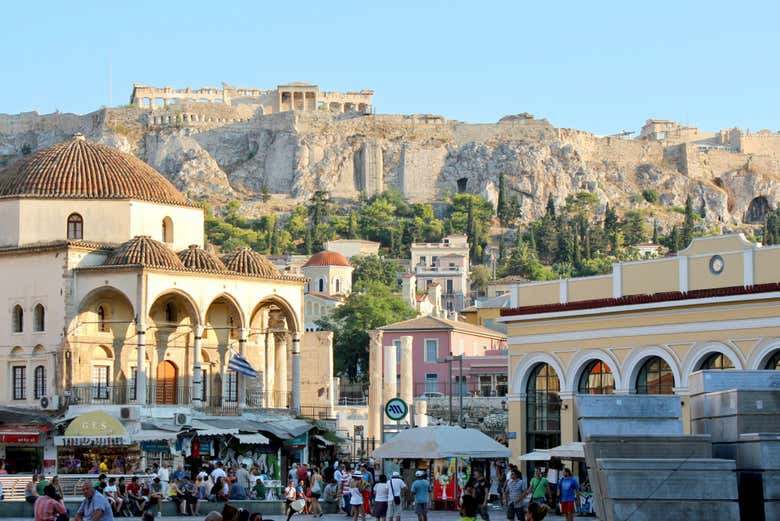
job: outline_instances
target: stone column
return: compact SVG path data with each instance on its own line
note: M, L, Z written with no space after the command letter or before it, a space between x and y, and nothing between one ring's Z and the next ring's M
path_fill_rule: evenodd
M137 367L136 390L136 394L137 402L142 405L146 404L147 397L146 392L146 381L147 381L145 364L146 356L146 351L145 338L146 332L145 327L145 323L141 321L137 321L136 327L137 333Z
M387 403L387 401L397 396L398 391L397 386L397 363L396 346L392 344L384 347L383 382L383 405Z
M382 431L383 405L382 402L382 375L381 371L382 359L382 331L376 330L369 331L370 338L369 351L369 386L368 409L368 438L381 439Z
M287 379L287 341L288 333L274 333L275 355L275 364L274 387L275 395L274 399L276 407L286 407Z
M202 407L202 391L203 387L202 374L201 349L201 344L204 327L201 325L195 325L193 329L194 336L193 353L193 365L191 378L192 384L192 403L193 407L198 408Z
M277 335L272 333L266 333L266 339L267 351L266 353L267 357L265 365L266 369L265 382L265 388L264 388L266 407L275 407L274 397L276 369L276 353Z
M246 408L246 376L237 373L238 385L238 404L239 408ZM249 330L245 328L239 328L239 355L245 359L246 359L246 346Z
M291 409L296 414L300 412L301 402L301 386L300 363L300 333L296 331L293 333L292 340L292 386Z
M413 401L414 392L413 359L413 336L401 336L400 379L400 396L410 407Z

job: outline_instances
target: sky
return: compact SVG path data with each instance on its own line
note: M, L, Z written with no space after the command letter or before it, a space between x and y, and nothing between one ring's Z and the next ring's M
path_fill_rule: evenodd
M194 1L31 1L2 4L0 114L33 111L88 113L103 106L128 104L133 82L174 88L231 85L267 89L293 81L313 82L325 90L375 89L374 104L376 113L431 113L472 123L493 123L505 115L528 112L559 127L575 128L603 135L639 129L647 118L671 119L712 131L733 127L780 130L780 70L780 2L614 1L394 1Z

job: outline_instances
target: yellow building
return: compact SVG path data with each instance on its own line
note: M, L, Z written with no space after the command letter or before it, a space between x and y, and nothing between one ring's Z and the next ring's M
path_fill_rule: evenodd
M688 428L688 376L698 369L780 369L780 247L763 247L748 241L741 234L696 239L675 257L615 264L611 275L517 284L511 288L511 308L503 309L499 321L507 325L510 357L509 431L517 435L509 444L515 456L536 449L578 440L575 394L678 394L683 406L683 424Z

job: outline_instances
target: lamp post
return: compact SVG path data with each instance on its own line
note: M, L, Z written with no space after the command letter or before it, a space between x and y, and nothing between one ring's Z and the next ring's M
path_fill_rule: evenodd
M437 363L448 363L449 381L449 425L453 425L453 415L452 376L452 362L455 361L459 363L459 378L458 382L459 406L458 425L463 427L463 358L463 355L451 356L441 359L437 359Z

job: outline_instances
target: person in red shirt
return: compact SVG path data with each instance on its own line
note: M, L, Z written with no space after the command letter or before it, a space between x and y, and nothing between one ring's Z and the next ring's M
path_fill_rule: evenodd
M39 497L34 504L34 517L35 521L56 521L59 515L68 515L64 506L58 498L55 487L48 485L44 489L44 495Z
M143 511L143 507L146 500L143 496L141 487L139 483L139 479L137 476L133 476L130 483L126 486L127 496L131 510L135 515L139 515Z

